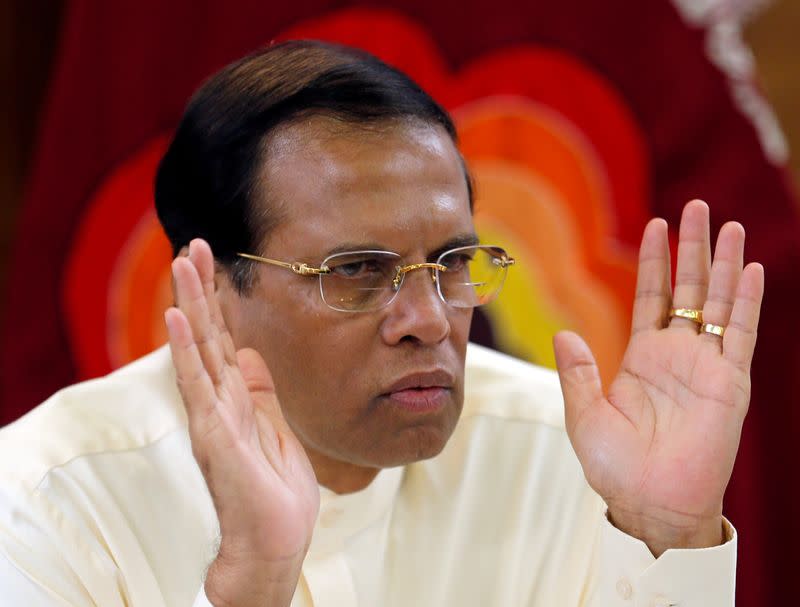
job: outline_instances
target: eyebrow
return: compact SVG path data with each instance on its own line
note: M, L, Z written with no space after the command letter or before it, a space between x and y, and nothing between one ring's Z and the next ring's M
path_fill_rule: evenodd
M467 246L473 246L479 244L479 239L477 235L473 233L466 233L454 237L448 240L428 255L428 259L437 257L443 252L452 249ZM335 254L340 253L356 251L390 251L385 246L379 243L373 241L371 242L348 242L340 244L326 252L324 256L328 257Z
M432 252L428 257L428 259L433 259L437 258L446 251L462 247L478 245L480 241L477 235L473 233L463 234L450 239L441 246Z

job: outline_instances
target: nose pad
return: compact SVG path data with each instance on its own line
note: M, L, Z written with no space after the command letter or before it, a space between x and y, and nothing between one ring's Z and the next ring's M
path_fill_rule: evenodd
M404 281L405 276L405 272L403 271L403 267L397 265L395 275L392 281L392 286L395 293L399 291Z

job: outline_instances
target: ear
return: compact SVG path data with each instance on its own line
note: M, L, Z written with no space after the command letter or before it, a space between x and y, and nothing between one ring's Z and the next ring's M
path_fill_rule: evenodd
M219 295L221 281L223 281L227 287L233 287L229 279L228 274L225 270L224 266L214 259L214 291ZM184 245L178 252L176 257L189 257L189 245ZM174 292L174 284L173 286L173 294Z
M234 308L239 302L241 295L234 284L228 271L225 266L215 260L214 263L214 294L216 297L225 318L228 318L227 313L233 304Z
M225 272L224 267L215 260L214 262L215 270L215 276L214 280L215 292L219 295L220 286L220 282L224 281L227 288L232 288L227 272ZM177 253L176 258L181 257L189 257L189 246L185 245ZM173 276L172 281L172 286L173 300L175 300L175 282Z
M232 335L236 333L236 321L239 317L243 298L232 281L229 273L222 264L215 262L214 284L215 298L218 304L220 312Z
M214 284L216 296L219 298L229 298L233 296L241 297L232 281L228 270L222 264L215 260L214 267Z

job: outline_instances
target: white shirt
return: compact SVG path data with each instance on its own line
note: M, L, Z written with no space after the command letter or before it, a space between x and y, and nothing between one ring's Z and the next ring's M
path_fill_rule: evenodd
M442 454L432 459L382 471L363 491L341 496L321 487L321 510L291 607L413 607L527 606L532 607L733 606L737 536L728 526L729 541L719 547L697 550L669 550L656 560L643 543L620 532L606 521L603 501L588 487L564 429L562 396L555 373L470 344L467 357L465 402L461 420ZM207 488L191 452L184 409L177 391L168 349L163 348L104 378L69 387L0 432L0 606L51 607L168 607L209 605L202 590L204 572L213 559L219 528Z

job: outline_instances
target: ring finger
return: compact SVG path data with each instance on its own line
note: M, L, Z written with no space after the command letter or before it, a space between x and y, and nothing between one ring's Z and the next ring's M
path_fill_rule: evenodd
M717 241L711 272L707 298L703 310L704 323L724 328L728 323L730 318L737 287L742 273L745 235L743 226L736 222L728 222L721 228ZM714 341L721 346L722 341L718 335L704 332L701 338Z

